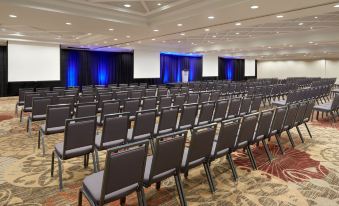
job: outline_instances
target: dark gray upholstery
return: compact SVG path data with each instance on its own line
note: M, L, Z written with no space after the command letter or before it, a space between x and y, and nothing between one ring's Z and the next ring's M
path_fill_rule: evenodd
M184 104L182 110L180 117L179 124L177 128L179 130L186 129L190 129L194 126L196 117L197 116L198 108L198 104Z
M30 115L29 116L27 120L27 130L29 133L30 136L31 134L32 122L34 121L38 121L45 120L46 118L47 106L51 104L52 102L52 98L50 97L33 97L32 102L32 114Z
M151 97L156 96L156 89L146 89L145 92L145 97Z
M215 106L215 103L213 102L205 102L203 103L202 103L200 111L196 125L202 125L210 123L212 120L213 115Z
M192 93L188 94L187 100L187 104L189 104L198 103L199 95L199 93Z
M176 107L171 107L163 108L161 111L161 113L159 123L160 124L156 125L155 131L154 133L158 135L159 134L163 134L171 132L174 132L176 129L178 115L179 111L179 107L178 106Z
M82 205L82 193L89 200L92 205L102 205L125 197L135 191L138 193L138 198L139 206L145 205L144 195L143 186L142 188L143 177L145 170L146 159L148 148L148 142L139 142L136 144L127 145L115 148L107 151L105 169L103 172L96 173L86 177L83 182L82 187L79 192L79 200L78 205Z
M169 107L171 106L172 102L172 97L170 96L161 96L160 98L158 111L160 112L162 108Z
M135 123L133 128L129 129L128 134L128 140L129 142L145 140L146 139L148 139L153 136L156 118L156 110L143 110L145 111L140 111L136 113Z
M129 112L130 114L130 119L133 118L134 120L134 115L135 117L137 111L139 111L140 103L140 99L129 99L124 101L124 112Z
M248 97L244 97L242 101L241 102L240 110L239 114L242 116L247 114L249 113L252 100L252 99Z
M232 118L233 118L239 115L239 112L241 104L241 98L232 98L230 101L227 114L227 119Z
M209 101L218 101L220 95L220 91L215 91L211 92Z
M75 118L87 117L91 117L96 116L97 110L97 103L95 102L89 102L87 103L79 103L77 106L75 114Z
M99 118L98 125L102 125L104 120L104 117L105 115L119 113L120 111L120 101L118 100L105 100L107 101L103 101L103 104L101 114Z
M113 93L111 92L107 92L109 93L102 93L98 95L98 111L101 112L102 110L104 101L114 100L113 99Z
M127 99L128 99L128 92L126 91L118 91L120 92L116 92L115 97L117 100L123 101Z
M224 120L226 117L227 110L228 108L229 101L228 99L224 99L222 100L218 100L216 103L215 110L213 118L213 121L216 122Z
M140 99L141 98L143 94L142 90L132 90L130 94L130 98L139 98Z
M83 103L94 102L95 100L95 96L93 95L82 95L78 97L78 101L79 103Z
M167 96L168 94L168 89L166 88L159 88L157 92L157 96L159 97L163 96Z
M256 112L258 112L259 111L262 99L262 97L260 96L255 96L252 100L250 110L251 113Z
M186 100L186 95L174 95L173 107L174 106L179 106L180 109L184 104Z
M199 104L201 104L201 103L209 101L209 99L210 93L208 92L203 92L199 94Z
M142 110L156 109L157 101L157 97L155 96L147 96L149 97L144 97L142 101Z

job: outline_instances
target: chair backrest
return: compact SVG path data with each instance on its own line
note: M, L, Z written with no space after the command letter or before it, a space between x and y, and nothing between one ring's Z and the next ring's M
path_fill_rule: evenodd
M166 133L173 132L176 130L177 120L179 111L179 107L177 105L176 107L172 107L162 108L159 122L157 130L157 134L162 134Z
M102 93L98 95L98 108L102 108L103 106L103 102L108 100L112 100L113 98L113 93L111 92L107 92L109 93Z
M142 110L156 109L157 101L157 97L155 96L151 96L147 97L144 97L142 101Z
M128 92L126 91L120 91L115 93L115 98L118 100L123 101L127 99L128 99Z
M145 96L147 97L151 97L156 96L156 89L146 89L145 92Z
M133 187L135 188L142 187L142 184L144 176L146 160L148 149L149 141L144 141L142 142L138 142L133 144L129 144L112 149L108 150L106 156L105 167L103 176L101 192L100 197L100 205L105 205L105 197L109 197L117 191L123 189L127 187Z
M237 140L237 148L242 148L247 146L252 140L255 134L255 132L256 126L258 121L259 113L253 113L255 114L246 115L243 117L239 130L239 132Z
M242 101L241 102L240 110L239 114L241 115L245 115L249 113L252 100L252 99L248 97L244 97Z
M46 115L47 110L47 106L52 104L52 98L50 97L33 97L32 100L32 118L34 119L35 116L40 115Z
M311 116L313 112L313 108L315 105L315 101L313 100L309 101L308 100L307 108L305 112L304 118L303 121L304 123L309 121L311 118Z
M260 96L255 96L252 100L250 108L250 112L253 113L253 112L257 112L259 111L262 99L262 97Z
M213 143L215 136L217 124L215 123L214 123L207 125L194 128L193 127L191 139L187 156L187 159L185 167L187 168L191 168L201 164L207 161L210 157Z
M198 103L199 93L190 93L189 95L188 93L187 104L189 104Z
M64 93L65 96L71 96L69 95L77 96L78 94L78 90L68 90L70 89L64 91Z
M169 177L173 175L177 172L178 176L182 160L186 142L187 136L187 131L181 131L179 132L172 133L160 136L155 139L155 144L153 158L150 173L150 183L156 182Z
M275 134L280 132L282 128L286 114L287 110L287 107L285 106L281 106L283 107L277 107L275 110L275 112L271 127L270 132L270 134Z
M297 126L303 123L304 118L306 110L307 110L308 102L306 101L302 102L299 103L299 107L295 120L295 125Z
M210 93L208 92L203 92L199 94L199 102L200 104L204 102L207 102L209 99Z
M78 118L87 117L91 117L96 116L97 110L97 103L95 102L89 102L87 103L79 103L77 106L76 112L75 113L75 117Z
M294 104L289 104L287 107L287 111L286 116L284 120L283 126L283 130L286 130L292 128L294 125L298 110L298 103L292 103Z
M129 112L131 116L135 116L136 112L139 111L140 103L140 99L129 99L124 101L124 112Z
M103 148L104 146L106 149L110 142L115 142L116 144L114 145L122 144L126 142L127 141L127 137L129 125L129 113L116 113L118 114L113 114L105 115L104 120L103 128L102 132L102 136L100 144L100 148Z
M46 92L50 91L50 88L49 87L46 87L42 88L36 88L36 92L39 93L43 96L44 96Z
M179 130L184 129L189 129L193 127L195 123L196 116L197 116L198 109L198 105L197 103L195 104L185 104L183 105L178 128Z
M332 102L331 106L331 110L334 110L338 108L339 104L339 95L335 95L335 96Z
M226 115L228 107L229 101L228 99L221 99L223 100L218 100L216 103L215 110L213 118L213 121L221 121L225 119L226 117Z
M141 90L132 90L130 94L130 98L139 98L140 99L142 97L143 93L143 91Z
M186 100L186 95L174 95L174 99L173 106L177 106L182 107L184 104Z
M212 121L214 109L215 107L215 103L213 102L204 102L203 104L202 102L201 109L199 115L198 120L196 125L201 125L210 123Z
M65 126L65 123L66 119L70 119L71 117L71 106L68 104L61 104L57 105L48 105L47 108L46 125L46 129L44 130L48 131L49 128L61 127Z
M93 102L95 101L95 95L80 95L78 98L78 102L80 103L84 103Z
M135 125L134 125L132 137L132 141L137 141L146 139L152 136L154 132L155 123L156 121L156 110L143 110L145 111L140 111L136 113Z
M170 96L161 96L160 99L159 106L158 110L160 111L161 109L166 107L170 107L172 103L172 97Z
M24 97L24 109L27 108L33 107L32 106L32 101L33 97L40 97L41 95L39 93L35 92L25 92Z
M71 112L75 111L74 110L75 96L73 95L66 95L64 96L58 96L56 99L56 104L69 104L71 107Z
M220 95L220 91L214 91L212 92L211 92L209 101L217 101L218 100Z
M269 109L271 110L267 110L260 112L257 129L255 134L254 141L260 140L269 136L269 134L270 130L274 115L274 109Z
M218 137L215 150L213 155L219 156L218 155L218 154L223 153L227 150L232 150L236 144L237 137L241 119L240 117L232 119L223 121L221 124L220 129L218 136Z
M163 96L169 95L168 94L168 89L166 88L158 88L157 95L158 97Z
M53 91L48 91L50 92L46 92L45 95L46 97L50 97L52 99L52 103L50 104L56 104L57 100L57 96L59 95L59 92Z
M34 88L20 88L19 91L19 102L23 102L24 100L25 92L34 92Z
M85 149L85 148L90 151L93 151L94 147L96 132L96 117L83 117L85 118L80 118L70 119L66 120L65 129L64 141L63 158L67 158L68 156L68 152L80 148ZM79 154L76 156L80 156L84 154Z
M64 87L53 87L52 90L53 91L58 93L58 96L63 95L64 95L64 91L67 89Z
M229 108L228 106L227 118L231 118L235 117L239 115L239 112L241 104L241 98L232 98L230 101Z

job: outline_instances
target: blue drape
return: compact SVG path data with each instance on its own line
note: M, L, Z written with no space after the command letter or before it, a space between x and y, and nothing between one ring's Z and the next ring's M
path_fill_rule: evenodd
M244 72L244 59L239 59L225 58L219 57L218 63L219 65L219 73L218 75L220 80L225 80L240 81L245 79Z
M161 75L160 75L162 83L181 82L182 80L182 70L189 70L189 81L195 81L202 80L202 57L200 56L185 56L179 55L165 54L161 54L160 57L160 63Z

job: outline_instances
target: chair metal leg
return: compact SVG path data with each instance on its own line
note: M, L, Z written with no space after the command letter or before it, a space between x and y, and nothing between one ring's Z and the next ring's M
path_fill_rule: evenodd
M235 181L237 181L238 177L238 176L234 162L230 153L226 153L228 154L226 156L230 166L234 180Z
M82 191L83 190L79 189L78 198L78 206L82 206Z
M126 201L126 197L122 197L121 199L120 197L120 205L123 206L125 205Z
M29 135L31 138L32 124L32 120L29 116L28 121L28 127Z
M257 170L256 160L255 162L255 160L252 152L250 146L247 146L246 149L251 163L253 170Z
M156 183L156 190L160 190L161 186L161 182L162 181Z
M141 186L140 190L141 196L142 201L144 206L147 206L147 202L144 191L143 187Z
M92 153L93 167L94 173L98 172L98 170L96 160L96 156L94 150Z
M332 110L330 113L333 120L333 123L337 122L336 121L335 115Z
M278 134L275 135L277 143L282 154L283 156L284 154L284 150L282 144L280 140L280 135Z
M45 156L45 136L43 132L41 132L41 141L43 153L43 156Z
M264 138L262 141L264 148L265 151L267 155L269 161L271 164L273 157L272 159L272 155Z
M142 197L140 190L137 190L138 206L143 206L143 202Z
M58 160L58 168L59 172L58 170L59 182L59 189L61 192L63 188L62 173L62 161L58 155L56 155Z
M22 123L23 115L23 110L21 110L20 115L20 123Z
M298 126L296 126L297 131L299 135L302 142L303 144L305 142L301 132Z
M99 157L98 150L95 148L94 150L96 158L97 170L97 171L101 171L100 170Z
M180 205L182 206L186 206L187 204L184 193L182 189L182 185L180 177L180 174L174 176L177 189L178 195L179 195Z
M85 153L84 158L84 162L83 165L84 163L84 168L87 168L87 155Z
M295 145L295 144L291 134L289 130L286 130L286 132L287 134L291 144L294 149Z
M54 163L55 155L55 151L53 151L52 154L51 167L51 177L55 176L54 175Z
M310 131L306 122L304 122L304 124L307 130L310 137L311 138L313 138Z
M18 110L19 102L17 102L15 106L15 114L17 118L18 116Z
M211 193L213 194L215 191L216 190L215 187L213 180L211 176L210 167L209 169L208 163L203 163L204 169L206 174L210 189Z

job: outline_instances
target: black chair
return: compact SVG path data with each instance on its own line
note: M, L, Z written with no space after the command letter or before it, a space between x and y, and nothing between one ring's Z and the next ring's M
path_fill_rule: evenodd
M73 95L66 95L62 96L58 96L56 100L56 104L69 104L71 107L71 114L75 113L74 112L74 108L76 97Z
M156 109L157 103L157 97L155 96L151 96L147 97L143 97L142 100L142 110Z
M32 112L29 116L27 120L27 130L29 133L30 136L31 134L32 126L32 122L37 121L45 120L46 118L47 106L51 104L52 103L52 99L48 97L33 97L32 102Z
M97 103L95 102L90 102L86 103L79 103L77 106L75 114L75 118L88 117L96 116L97 110Z
M300 138L301 138L302 143L304 143L304 139L299 127L299 126L303 124L305 114L307 109L308 103L307 101L302 101L304 102L300 102L299 105L298 111L296 115L296 117L294 123L294 127L296 128Z
M160 188L161 181L173 176L174 176L175 182L179 197L181 206L185 206L187 205L180 176L180 169L183 157L187 135L187 131L182 131L160 136L155 139L154 154L147 157L145 173L144 178L144 186L148 187L155 183L157 184L157 189L161 189Z
M315 101L314 100L310 100L309 102L308 100L307 108L305 112L303 123L305 126L307 130L310 137L311 139L312 137L312 136L308 126L307 123L308 122L311 120L311 117L313 113L313 109L315 105Z
M143 181L144 177L146 160L148 148L148 141L143 141L118 147L107 151L105 167L104 171L99 172L88 176L84 179L83 184L79 192L78 205L82 205L82 195L84 195L91 205L100 206L116 200L124 200L126 196L136 191L137 193L139 206L144 206L146 202L144 198Z
M20 118L20 122L22 122L23 114L24 113L28 112L32 112L32 101L33 97L38 97L42 96L38 93L34 92L25 92L24 97L24 104L22 110L21 108Z
M313 110L316 111L317 111L317 119L318 121L319 112L326 113L330 113L330 114L332 118L333 122L336 122L336 117L334 113L334 112L338 110L339 104L339 95L335 95L335 96L332 102L328 103L326 103L314 106Z
M127 142L127 138L129 125L129 113L119 113L115 114L111 114L105 115L102 133L96 135L95 144L95 149L97 160L97 168L99 168L100 170L99 163L99 158L98 151L105 150L106 150L113 147L118 146Z
M34 88L19 88L19 99L17 103L16 102L15 110L15 114L18 115L18 108L19 106L23 106L24 104L24 100L25 92L34 92Z
M273 136L275 136L277 143L282 154L284 154L284 149L282 143L281 145L280 137L282 129L287 110L287 107L285 106L281 106L283 107L277 107L275 110L274 114L274 118L273 118L269 134L269 138Z
M185 103L190 104L198 103L199 95L199 93L190 93L189 95L188 93L187 102Z
M214 193L216 189L211 175L209 163L210 158L214 139L216 131L217 123L207 125L198 127L192 129L192 135L189 147L185 148L182 162L181 166L181 170L187 178L189 169L196 167L202 164L204 167L211 193Z
M198 111L198 105L197 103L195 104L184 104L182 108L182 111L180 116L179 125L177 126L177 130L184 130L193 128L193 127L195 123L196 118Z
M259 112L260 107L262 99L262 97L260 96L256 96L254 97L253 97L250 108L250 113Z
M180 94L176 95L174 95L173 106L179 106L179 110L185 103L186 99L186 95Z
M214 122L218 122L223 121L226 117L228 107L229 103L229 100L227 99L224 99L216 101L215 111L213 116L213 120Z
M129 129L127 138L128 142L143 141L141 140L149 139L153 136L156 119L156 110L146 110L142 111L136 112L134 127Z
M101 112L102 110L104 101L114 100L113 99L113 93L111 92L107 92L109 93L102 93L98 95L98 112Z
M103 101L102 111L101 111L100 115L97 119L97 123L100 127L103 124L105 115L111 114L120 113L120 101L118 100L105 100L107 101Z
M129 112L130 114L130 120L134 120L135 118L136 113L139 111L140 103L141 102L140 99L136 98L138 99L129 99L124 101L124 105L123 110L125 112Z
M116 92L115 95L115 99L122 101L129 99L128 98L128 92L126 91L118 91L120 92Z
M96 117L87 117L83 118L70 119L66 120L65 129L64 142L59 143L55 145L54 150L52 153L51 171L51 175L53 178L54 168L54 157L56 156L58 160L58 164L59 172L58 170L59 178L59 190L61 191L63 187L62 176L62 161L70 159L76 157L84 156L84 166L87 167L88 165L89 154L92 153L94 171L96 172L97 166L95 161L96 161L94 150L94 146L96 130Z
M80 95L78 98L78 103L85 103L94 102L95 100L95 95Z
M162 108L159 121L159 124L156 124L154 134L158 135L160 134L164 134L168 133L173 132L176 130L177 120L179 112L179 108L177 105L176 107L172 107Z
M252 99L248 97L244 97L241 102L241 104L239 114L241 116L248 114L250 112L250 108L252 100Z
M162 108L170 107L172 103L172 97L170 96L161 96L159 101L159 105L158 109L159 113L161 112Z
M132 90L130 93L130 98L139 98L140 99L142 97L143 93L143 91L141 90Z
M227 119L233 118L239 116L239 112L241 105L241 98L234 98L230 99L230 104L229 102L228 110L226 118Z
M295 147L295 144L292 136L290 132L290 128L291 130L294 126L295 121L297 114L299 108L298 103L292 103L294 104L290 104L287 106L287 110L286 114L281 131L279 132L282 133L283 133L285 130L287 134L290 142L293 148Z
M257 170L257 166L250 147L250 144L255 134L255 131L258 120L259 113L253 113L255 114L246 115L243 117L239 130L237 141L235 147L235 149L246 149L247 153L248 156L252 166L253 170Z
M267 110L260 112L259 116L258 125L256 130L255 135L251 143L251 144L255 144L259 145L259 142L262 142L263 145L269 161L272 162L272 155L270 151L266 142L266 139L269 138L269 135L272 122L274 115L274 109L269 109L271 110Z
M156 96L156 89L146 89L145 92L145 97L151 97Z
M68 104L62 104L58 105L48 105L47 108L46 123L40 126L38 137L38 148L40 148L40 139L42 145L43 155L45 155L45 145L44 138L45 140L45 135L60 133L64 132L66 119L71 119L71 106Z
M235 118L228 120L227 120L221 122L220 130L218 136L214 140L211 153L211 157L210 160L213 161L224 156L226 156L230 166L233 176L235 182L238 178L237 171L236 171L234 162L231 155L234 150L235 144L236 146L238 132L241 120L240 116L239 118Z
M214 102L219 100L220 95L220 91L214 91L212 92L211 92L210 96L209 101L214 101Z
M211 123L213 116L215 105L215 103L213 102L205 102L201 104L201 107L196 124L198 126Z
M199 95L199 104L201 104L201 103L209 101L210 93L208 92L201 92Z

